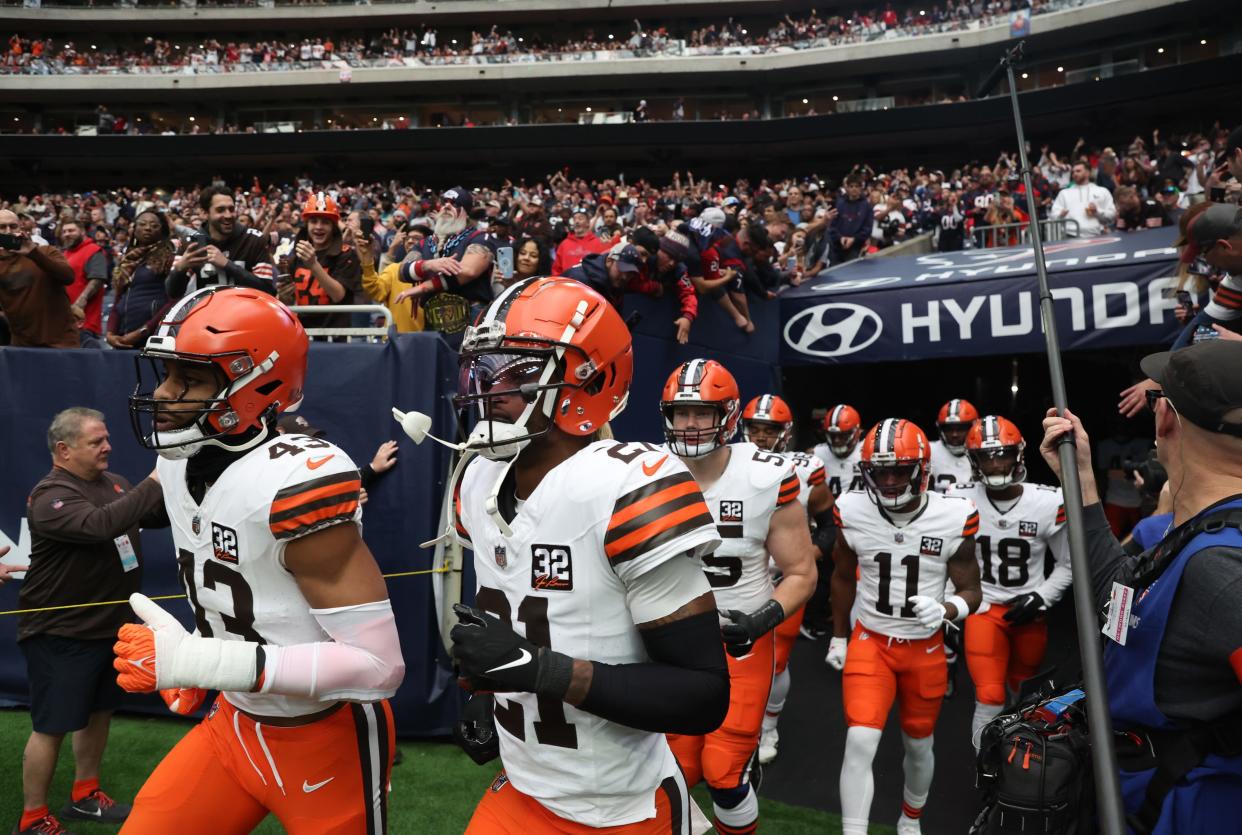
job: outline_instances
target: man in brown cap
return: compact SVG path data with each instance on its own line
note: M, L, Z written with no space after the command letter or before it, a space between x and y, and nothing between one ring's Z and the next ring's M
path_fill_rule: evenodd
M1058 447L1068 432L1076 443L1090 579L1097 604L1108 611L1104 659L1109 711L1115 729L1122 791L1129 823L1136 832L1177 834L1237 830L1236 799L1242 795L1242 540L1242 343L1218 340L1144 357L1141 369L1160 387L1146 393L1155 416L1158 456L1168 473L1174 513L1173 528L1158 545L1136 557L1127 557L1107 526L1094 481L1088 437L1076 415L1049 410L1040 452L1059 477Z

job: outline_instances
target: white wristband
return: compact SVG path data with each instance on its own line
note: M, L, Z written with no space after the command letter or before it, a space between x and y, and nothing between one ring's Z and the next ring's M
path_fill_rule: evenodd
M953 620L954 622L963 620L970 612L968 604L963 598L955 594L950 596L945 600L945 604L953 603L957 614Z

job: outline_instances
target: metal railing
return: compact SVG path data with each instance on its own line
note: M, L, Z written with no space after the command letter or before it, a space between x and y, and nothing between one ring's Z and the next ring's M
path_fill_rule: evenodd
M392 318L390 311L382 304L341 304L339 305L292 305L288 308L297 315L310 314L352 314L359 313L372 315L372 326L328 327L309 327L305 329L309 337L346 337L347 341L352 341L383 342L388 340L390 331L389 324L381 325L374 324L374 316L383 316L386 323L390 323Z
M1030 222L976 226L971 233L975 248L990 248L1024 246L1030 245ZM1079 233L1078 222L1071 219L1045 219L1039 221L1044 243L1064 240L1069 237L1077 237Z

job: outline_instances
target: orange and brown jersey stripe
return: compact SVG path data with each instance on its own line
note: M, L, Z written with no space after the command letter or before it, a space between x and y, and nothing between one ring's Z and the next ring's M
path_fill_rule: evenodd
M801 484L796 474L791 470L785 477L780 486L776 503L778 508L797 500L799 494L801 489Z
M980 525L979 515L977 511L972 511L965 522L962 533L962 537L974 536L978 532Z
M839 509L839 505L834 504L832 510L834 524L839 530L844 528L843 520Z
M826 473L824 467L819 467L812 472L808 478L808 483L812 488L826 482Z
M270 507L269 526L274 537L279 540L295 538L330 524L351 520L358 506L361 486L359 473L357 470L329 475L288 487L278 492Z
M715 524L697 484L688 472L680 472L652 481L620 497L615 504L605 537L605 551L613 566L632 560L698 528Z
M1064 503L1058 507L1055 520L1055 524L1059 525L1066 523L1066 513Z

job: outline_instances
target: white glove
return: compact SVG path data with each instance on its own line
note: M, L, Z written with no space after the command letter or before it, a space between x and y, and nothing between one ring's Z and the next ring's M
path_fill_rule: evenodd
M907 599L912 606L915 617L924 628L931 629L938 628L945 618L946 608L942 603L929 596L916 595Z
M830 639L829 649L825 659L828 666L838 671L842 670L845 664L847 652L848 639L843 637L834 637Z
M155 649L155 689L161 690L177 687L190 687L245 692L253 689L257 676L256 644L251 642L222 640L189 634L175 617L144 595L136 593L130 596L131 607L153 634Z

